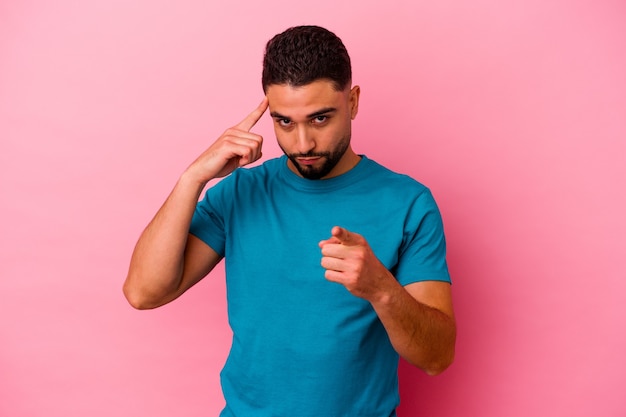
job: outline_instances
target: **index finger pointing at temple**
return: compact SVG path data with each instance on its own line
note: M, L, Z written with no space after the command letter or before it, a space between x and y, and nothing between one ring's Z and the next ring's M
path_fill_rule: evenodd
M266 96L257 108L253 111L243 120L235 127L239 129L246 131L250 131L255 124L259 121L261 117L265 112L268 107L268 100Z

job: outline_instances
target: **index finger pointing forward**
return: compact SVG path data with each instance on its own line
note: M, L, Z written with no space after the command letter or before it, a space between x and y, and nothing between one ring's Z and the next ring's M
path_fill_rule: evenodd
M268 107L268 100L266 96L257 108L253 111L243 120L236 126L236 128L245 131L249 132L255 124L259 121L261 117L265 112Z
M341 244L350 246L358 244L358 240L359 235L349 231L346 229L335 225L331 231L332 236L338 240Z

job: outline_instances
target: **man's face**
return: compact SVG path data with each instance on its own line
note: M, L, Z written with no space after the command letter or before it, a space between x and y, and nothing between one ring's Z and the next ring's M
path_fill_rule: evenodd
M289 159L288 165L291 170L308 179L317 179L328 178L342 174L352 168L360 158L350 148L351 122L358 112L359 87L336 92L331 81L319 80L301 87L294 87L287 85L270 85L266 91L278 144Z

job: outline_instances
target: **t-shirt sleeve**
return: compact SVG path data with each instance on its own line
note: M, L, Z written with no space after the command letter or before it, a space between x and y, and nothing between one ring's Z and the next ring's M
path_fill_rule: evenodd
M206 191L204 198L197 204L191 223L189 232L201 240L209 246L221 256L225 256L225 248L226 236L224 216L225 216L224 195L226 191L225 183L228 182L224 179Z
M403 240L398 263L395 273L398 280L403 286L415 282L428 280L451 282L446 260L446 244L440 212L430 191L426 188L415 200L407 217L404 229Z

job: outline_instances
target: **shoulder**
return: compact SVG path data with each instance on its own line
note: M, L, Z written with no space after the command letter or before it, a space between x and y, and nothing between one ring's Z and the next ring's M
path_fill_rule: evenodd
M368 172L365 177L368 189L373 191L377 204L392 207L399 213L405 213L405 216L411 216L416 218L418 222L425 216L434 215L435 218L440 216L439 209L434 197L429 187L408 175L394 171L370 159L364 159L367 165Z
M399 192L406 195L410 194L416 196L420 195L423 193L430 194L428 187L412 177L402 173L397 172L373 160L363 156L364 167L367 171L367 178L374 182L373 186L380 186L381 189L386 189L395 192Z

